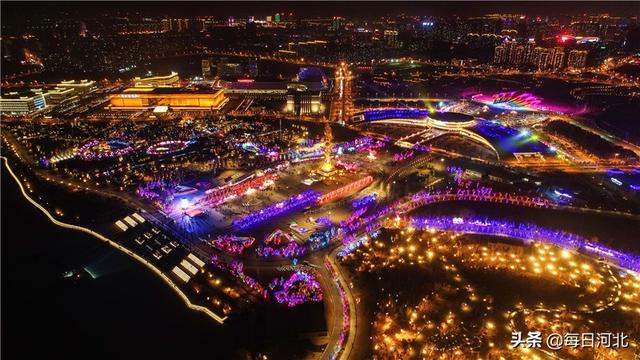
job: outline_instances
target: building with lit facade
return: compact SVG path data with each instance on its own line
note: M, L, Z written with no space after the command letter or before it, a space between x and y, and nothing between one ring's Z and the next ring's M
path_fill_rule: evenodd
M511 161L536 160L543 161L554 158L555 152L537 139L516 129L492 122L476 118L470 115L454 112L430 112L424 109L390 108L365 110L355 115L352 120L355 124L371 123L386 124L423 128L427 130L421 138L426 141L430 141L445 135L457 135L483 145L494 152L498 160ZM398 142L398 146L411 147L412 145Z
M288 94L286 103L285 112L300 115L317 114L324 113L325 107L322 101L322 97L320 92L312 93L297 93L294 91Z
M95 81L91 80L78 80L80 81L72 80L64 80L57 84L56 85L57 88L69 89L73 89L76 94L83 94L88 93L96 89L97 89L97 85Z
M398 48L402 46L402 44L398 39L398 31L396 30L385 30L383 33L383 37L387 45L388 46L392 48Z
M587 61L588 51L582 50L571 50L568 56L567 65L569 68L578 69L585 68Z
M450 112L432 112L427 117L427 126L435 128L442 130L457 130L474 126L476 122L475 118L472 116L460 113Z
M206 109L213 110L219 110L226 102L226 98L223 90L213 90L208 89L200 90L193 90L180 88L162 87L149 87L145 88L139 87L125 89L121 94L112 95L110 98L110 105L112 109L130 109L135 110L154 109L164 107L167 109L184 110L202 110Z
M59 104L77 97L78 92L75 88L69 87L65 88L57 87L52 89L42 90L43 95L45 96L45 100L48 105L57 105Z
M565 67L565 51L563 47L546 48L540 46L536 46L532 43L523 44L519 44L515 41L508 41L503 44L499 45L494 48L494 63L500 65L527 66L533 66L541 70L552 69L557 70Z
M204 80L210 80L212 77L211 67L212 63L212 59L208 58L206 58L201 60L201 62L202 76Z
M167 75L154 76L144 77L136 77L133 79L135 87L148 88L174 87L178 87L180 79L178 73L173 72Z
M3 92L0 96L0 112L4 114L13 115L32 115L45 109L47 105L45 95L41 92L30 90L23 90L21 91L11 91Z

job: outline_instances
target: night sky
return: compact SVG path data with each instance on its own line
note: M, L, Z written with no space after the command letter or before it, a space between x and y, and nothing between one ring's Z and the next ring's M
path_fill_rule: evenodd
M607 13L611 15L626 16L640 15L640 2L635 1L623 2L608 2L604 1L594 2L521 2L517 1L499 2L397 2L390 1L370 2L255 2L251 1L241 2L118 2L14 2L2 1L2 20L16 19L15 14L21 14L16 18L27 17L36 17L64 12L77 16L93 16L103 14L124 15L138 12L143 15L197 16L201 15L226 16L230 15L243 16L249 15L260 16L270 15L276 12L292 12L301 17L332 16L350 16L348 17L391 15L405 13L410 15L439 16L458 15L463 17L481 15L491 13L524 13L530 15L545 16L574 15L582 13ZM363 13L363 5L367 10Z

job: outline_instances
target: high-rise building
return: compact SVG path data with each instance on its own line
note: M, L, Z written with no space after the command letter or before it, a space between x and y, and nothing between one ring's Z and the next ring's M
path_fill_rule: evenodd
M533 63L533 58L535 46L533 43L527 43L525 46L523 62L529 65Z
M517 46L518 46L516 41L508 41L504 44L506 49L507 55L507 62L510 64L516 64L516 52Z
M494 52L494 63L497 64L505 64L507 61L507 52L506 47L502 45L499 45L495 47Z
M249 40L255 40L257 32L257 25L254 20L252 16L250 16L249 19L246 24L246 38Z
M399 41L398 40L398 31L396 30L385 30L383 34L384 39L386 43L389 47L395 48L399 48L401 45Z
M550 67L551 61L551 53L548 49L541 47L536 47L534 50L534 60L533 65L534 65L539 69L546 69Z
M563 47L556 47L552 49L551 50L551 67L554 69L560 69L564 67L564 60L565 56L564 49Z
M212 75L211 70L211 66L212 62L210 58L204 58L206 59L202 59L201 63L202 71L202 77L206 80L207 80L211 79Z
M514 48L511 64L516 65L523 65L524 63L525 47L521 45L519 45Z
M171 21L171 19L165 18L161 20L162 26L162 30L166 32L168 32L172 30Z
M581 50L571 50L569 53L567 62L567 66L570 68L579 69L586 67L588 52L589 51Z

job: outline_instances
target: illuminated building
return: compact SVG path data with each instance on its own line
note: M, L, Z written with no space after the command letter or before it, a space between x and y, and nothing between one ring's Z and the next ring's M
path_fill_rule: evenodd
M153 88L146 88L134 87L125 90L120 94L110 96L110 104L112 108L127 109L146 109L166 107L176 109L188 110L191 109L220 109L224 104L226 99L223 90L217 90L212 92L211 90L188 90L180 88L169 88L165 87Z
M285 100L286 104L283 111L287 113L291 113L299 115L312 114L322 114L325 110L325 106L322 102L327 100L328 92L327 84L322 80L322 76L317 77L318 73L309 69L313 68L302 68L307 70L299 72L298 79L314 80L313 81L269 82L262 82L251 79L240 79L236 82L230 84L224 89L225 95L231 98L245 98L245 97L276 100Z
M331 30L336 31L338 31L344 29L345 18L337 16L334 16L333 19L332 23Z
M290 91L286 98L287 98L286 112L294 113L299 115L312 114L316 114L320 113L324 111L324 106L322 103L322 97L320 93L303 93L299 94L295 92Z
M495 47L494 52L494 63L499 64L505 64L507 61L507 52L506 47L502 45L499 45Z
M224 90L226 96L231 97L243 97L247 96L274 99L285 99L288 92L287 82L257 82L252 79L241 79L236 82L232 83L226 88Z
M528 43L524 46L524 50L523 63L528 65L532 64L534 54L535 46L532 42Z
M398 41L398 31L396 30L385 30L383 34L384 39L387 45L388 46L394 48L398 48L402 45L400 41Z
M190 23L189 19L183 18L163 18L162 21L162 29L166 32L170 31L177 32L181 32L185 31L189 29L189 23Z
M56 87L56 88L45 90L43 92L47 105L56 105L75 97L76 91L74 88L64 88Z
M564 65L564 60L565 56L564 52L564 48L560 47L556 47L551 50L552 51L551 62L551 67L555 69L559 69L563 67Z
M26 90L28 91L15 92L15 91L3 93L0 97L0 112L4 114L33 114L43 110L47 105L45 95L41 92Z
M508 63L511 64L517 64L516 54L518 46L516 41L509 41L505 43L508 59Z
M78 81L72 80L64 80L57 84L56 83L56 87L61 88L69 88L74 90L78 94L84 94L92 91L97 89L96 82L91 80L82 80Z
M307 41L292 42L288 43L287 49L279 52L285 54L289 54L304 58L316 58L322 51L326 49L328 42L323 40L311 40Z
M162 18L161 24L162 22L162 30L165 32L167 32L171 30L171 24L170 19L165 19L167 18L163 19Z
M221 57L218 61L216 65L217 71L217 76L221 78L234 78L244 76L254 77L258 75L258 68L256 59L245 60L237 62L230 62L227 57Z
M370 122L427 128L431 134L429 139L432 140L442 135L451 134L459 135L485 146L493 151L499 160L546 160L555 156L555 152L532 136L512 128L475 118L470 115L452 112L430 112L419 109L408 109L390 108L384 109L367 110L355 116L354 120L361 122ZM523 101L534 101L535 97L525 93ZM519 102L518 96L513 95L513 101ZM509 93L498 94L506 98ZM496 102L501 103L502 99L497 97Z
M211 68L212 60L208 58L204 58L206 59L202 59L201 63L202 71L202 75L203 79L207 80L211 79Z
M133 79L135 87L145 88L175 87L179 87L179 77L177 73L173 72L167 75L154 76L144 77L136 77Z
M534 50L534 56L533 65L534 65L539 69L545 69L549 67L551 62L551 52L546 49L542 47L536 47Z
M580 69L586 67L586 65L588 53L587 51L579 50L571 50L569 53L568 58L567 65L569 68Z
M456 130L473 126L476 124L476 119L472 116L460 113L448 112L435 112L428 115L427 120L427 124L428 126L442 130Z

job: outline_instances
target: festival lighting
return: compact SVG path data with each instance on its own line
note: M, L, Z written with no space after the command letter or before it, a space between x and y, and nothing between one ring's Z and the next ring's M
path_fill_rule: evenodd
M133 150L133 147L127 141L117 140L100 141L96 140L92 140L77 148L75 152L82 160L97 160L122 156L127 154Z
M177 140L171 140L169 141L162 141L154 144L147 148L147 154L152 155L166 155L175 153L183 150L187 148L192 142Z
M530 197L522 195L516 195L500 192L493 192L492 188L485 187L473 189L459 189L455 192L451 191L443 191L431 192L427 191L414 194L409 202L399 209L399 213L404 213L413 209L432 203L447 201L468 201L491 202L511 204L530 207L542 207L546 208L551 206L550 200L537 197Z
M210 260L212 265L217 268L223 270L230 272L234 276L238 278L241 282L249 287L266 299L268 295L267 291L258 281L244 273L244 267L242 262L236 261L232 261L231 263L227 263L221 260L215 255L213 255Z
M184 198L180 200L180 205L179 205L182 210L186 210L189 206L190 204L188 199Z
M363 207L363 206L375 203L377 199L377 193L373 193L356 200L351 204L354 209Z
M456 221L452 218L440 217L431 217L429 218L412 218L409 222L413 228L424 230L432 229L464 233L473 233L498 236L504 236L529 241L537 241L552 244L565 249L575 249L596 254L606 257L620 266L633 271L640 271L640 256L625 253L608 248L602 245L592 243L586 239L578 235L530 224L484 219L464 219Z
M393 160L399 162L414 157L415 153L413 150L407 150L409 151L404 151L400 153L394 155Z
M234 184L226 185L213 189L207 190L205 197L201 200L212 207L217 206L225 202L229 199L237 197L241 197L245 195L249 195L257 190L255 189L263 189L273 184L277 177L276 173L270 173L264 175L247 178L240 182Z
M483 93L473 95L471 98L475 101L495 109L511 111L549 111L561 113L565 113L573 111L577 111L577 109L573 110L567 107L557 105L542 101L542 99L530 93L518 91L511 91L509 92L503 92L492 95L481 94Z
M336 285L340 296L342 307L342 326L338 342L335 346L329 359L338 359L344 348L349 333L351 320L351 309L348 297L340 279L335 269L329 260L327 258L324 263L332 279Z
M299 245L291 235L279 229L270 234L264 241L265 246L256 249L256 254L261 257L283 257L288 258L297 257L305 254L307 249Z
M251 237L240 237L233 235L222 235L211 241L210 242L211 245L221 250L225 251L229 253L240 254L246 249L250 247L255 241L255 238Z
M393 108L389 108L387 109L383 109L367 110L362 113L365 122L372 121L388 120L397 119L404 119L425 120L430 112L426 110L417 109Z
M274 292L274 296L279 303L285 304L289 307L294 307L310 301L321 302L323 297L322 294L322 290L318 281L310 274L306 272L299 271L295 273L286 281L282 278L275 279L270 285L270 289L281 288L281 290Z
M318 198L318 203L323 204L331 201L341 197L347 196L347 195L360 190L371 184L373 181L373 177L367 176L359 180L355 181L340 188L323 195Z
M317 202L320 194L317 191L309 190L277 203L271 205L256 212L250 214L241 219L234 221L235 226L240 229L246 229L256 224L280 215L294 209L300 208Z

